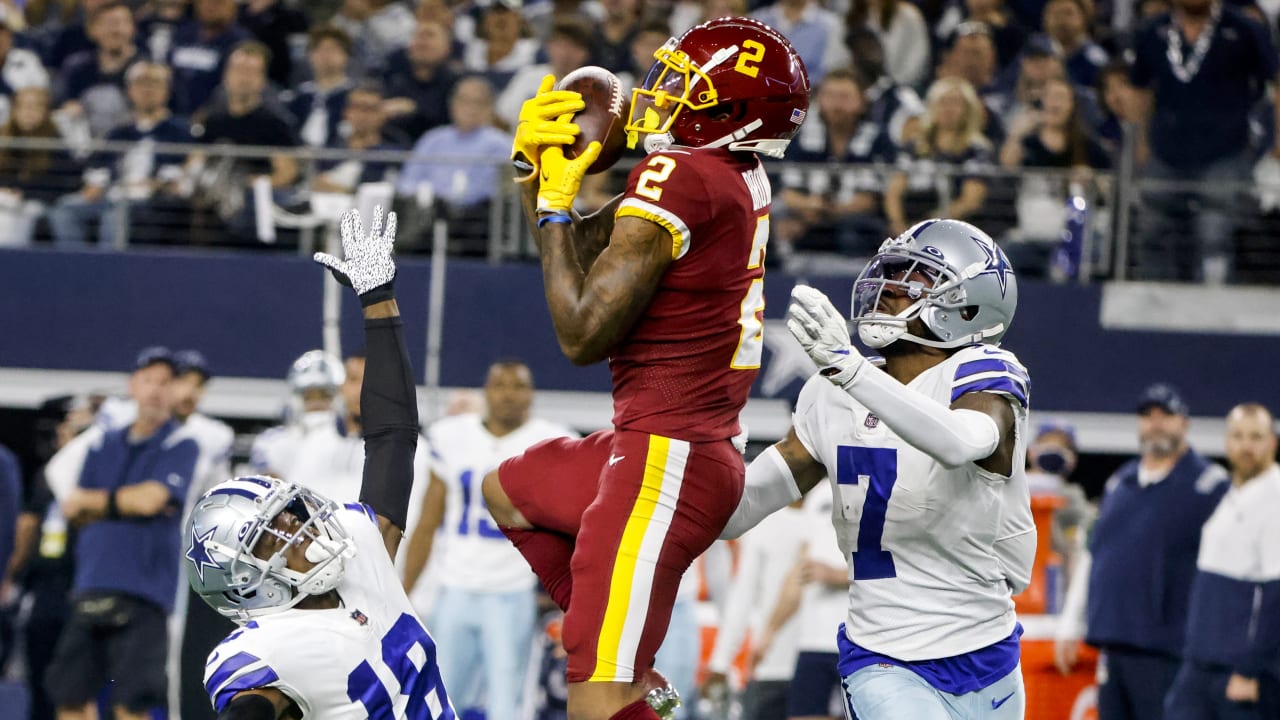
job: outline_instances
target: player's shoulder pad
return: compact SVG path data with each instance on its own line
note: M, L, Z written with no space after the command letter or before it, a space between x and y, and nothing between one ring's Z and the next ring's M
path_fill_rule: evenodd
M951 398L952 403L965 394L972 392L989 392L1009 397L1025 409L1029 405L1030 375L1013 353L998 347L986 345L977 345L961 349L950 358L950 363L953 368Z
M260 625L255 621L251 621L229 635L209 654L204 671L204 687L216 711L220 713L237 693L256 688L268 687L280 682L279 667L273 664L279 654L272 649L294 647L289 638L267 626Z
M342 505L341 517L345 520L350 519L351 523L362 524L366 521L372 522L375 527L377 526L377 516L374 510L367 503L355 502L349 502Z

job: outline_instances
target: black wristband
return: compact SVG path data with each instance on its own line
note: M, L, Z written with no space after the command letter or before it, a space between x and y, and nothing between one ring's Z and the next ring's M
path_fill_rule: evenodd
M394 280L391 280L366 292L359 295L361 306L366 308L377 303L395 299L394 286Z
M116 494L117 490L113 489L107 491L106 519L118 519L121 517L118 506Z

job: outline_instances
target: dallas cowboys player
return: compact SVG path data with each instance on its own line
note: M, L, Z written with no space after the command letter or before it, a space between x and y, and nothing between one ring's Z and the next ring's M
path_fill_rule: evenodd
M392 718L407 720L452 720L456 717L439 676L434 643L410 606L392 562L405 525L418 432L416 399L392 285L396 271L391 255L396 216L390 214L384 234L378 208L368 236L360 236L358 214L352 210L342 219L343 260L318 252L315 259L358 292L364 309L368 369L361 400L364 417L365 461L361 501L341 507L293 482L261 476L239 477L216 486L198 501L186 529L188 577L192 587L216 610L242 624L212 652L205 667L205 687L221 720L268 720L303 716L309 719Z
M849 614L839 633L839 668L849 708L860 720L1022 718L1025 704L1019 661L1020 634L1011 597L1028 585L1036 540L1024 470L1029 377L1014 355L995 346L1008 328L1016 307L1018 285L1003 253L985 233L962 221L928 220L885 242L854 284L853 319L863 343L884 353L884 369L873 366L851 344L847 324L821 292L800 285L793 290L787 326L821 370L803 386L789 434L748 467L746 492L728 530L732 535L829 477L836 499L831 517L850 567Z

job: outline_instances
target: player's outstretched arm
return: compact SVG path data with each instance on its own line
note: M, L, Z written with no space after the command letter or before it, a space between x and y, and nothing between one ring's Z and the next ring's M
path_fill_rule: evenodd
M827 474L825 466L815 459L799 438L793 426L784 439L763 451L747 468L743 494L737 507L719 537L723 539L736 539L769 515L796 501L818 484Z
M381 207L375 209L368 234L361 234L359 213L352 209L342 217L341 232L345 260L323 253L316 253L315 260L330 269L338 280L356 290L364 310L366 347L366 369L361 395L365 461L360 499L374 510L388 552L394 557L405 528L413 476L413 462L419 435L417 400L398 307L394 294L395 263L392 254L396 224L396 215L390 212L383 230Z
M1014 413L1006 400L990 393L972 393L960 398L950 408L907 386L870 364L851 343L847 323L822 292L810 287L797 285L792 292L792 301L788 309L788 328L818 366L821 375L872 411L903 439L947 467L957 467L970 461L1003 475L1011 474L1014 436Z

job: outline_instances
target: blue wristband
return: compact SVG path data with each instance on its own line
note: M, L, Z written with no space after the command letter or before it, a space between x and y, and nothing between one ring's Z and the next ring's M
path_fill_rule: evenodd
M553 214L549 214L539 218L537 222L537 227L541 228L548 223L567 224L572 223L572 217L566 213L555 213Z

